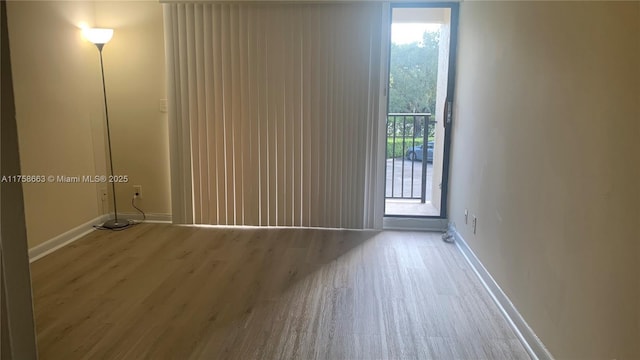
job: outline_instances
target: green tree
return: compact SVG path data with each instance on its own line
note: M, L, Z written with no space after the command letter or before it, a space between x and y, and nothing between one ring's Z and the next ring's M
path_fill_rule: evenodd
M391 44L389 96L389 111L395 113L435 112L439 43L439 32L426 32L423 35L422 43L400 44Z

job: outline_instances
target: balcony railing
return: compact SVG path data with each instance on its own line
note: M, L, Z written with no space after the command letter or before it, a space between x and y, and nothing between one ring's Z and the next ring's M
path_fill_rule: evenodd
M427 181L428 163L433 162L433 140L435 129L435 121L430 120L431 114L427 113L389 113L387 119L387 142L386 157L387 167L385 198L390 199L420 199L423 204L427 199Z

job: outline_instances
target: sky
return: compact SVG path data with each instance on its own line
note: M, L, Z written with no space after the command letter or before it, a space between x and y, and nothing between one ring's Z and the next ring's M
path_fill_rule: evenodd
M391 38L392 43L399 44L406 44L414 42L421 42L423 33L427 30L430 31L436 31L440 29L440 24L414 23L392 23Z

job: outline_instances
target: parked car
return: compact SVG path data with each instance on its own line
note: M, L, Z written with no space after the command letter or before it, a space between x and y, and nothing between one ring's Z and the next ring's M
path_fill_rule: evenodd
M411 147L407 150L406 154L406 158L413 161L418 160L423 162L423 145L416 145L418 146ZM433 159L434 142L430 141L427 145L427 153L426 158L427 162L432 163Z

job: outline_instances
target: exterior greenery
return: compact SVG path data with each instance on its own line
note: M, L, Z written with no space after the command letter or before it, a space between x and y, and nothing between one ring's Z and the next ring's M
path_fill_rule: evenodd
M386 157L388 158L404 156L409 148L413 146L422 145L424 138L424 125L425 121L430 120L427 129L427 141L434 141L435 133L435 124L432 117L421 115L414 115L409 114L398 116L388 116L387 121L387 142Z
M399 44L392 44L390 58L389 107L389 113L401 113L405 114L418 113L435 113L439 44L439 32L428 32L423 33L423 39L421 43ZM427 116L406 116L389 116L387 123L387 158L402 157L411 146L423 144L424 126ZM433 122L434 118L431 116L427 134L428 140L433 141L435 128Z
M387 158L396 158L403 157L406 153L408 149L414 146L414 139L415 141L415 146L421 145L423 142L423 138L414 138L408 137L404 139L404 149L403 146L403 138L395 138L395 149L394 146L394 138L387 138Z
M439 32L427 32L423 33L423 39L421 43L400 44L391 44L389 95L389 113L435 113L437 81L439 43Z

